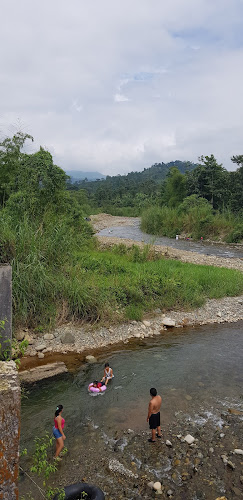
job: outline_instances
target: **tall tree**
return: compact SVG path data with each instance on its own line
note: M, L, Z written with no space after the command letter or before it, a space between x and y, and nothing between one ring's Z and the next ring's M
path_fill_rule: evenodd
M213 208L218 209L224 208L227 204L229 199L229 191L228 187L229 173L222 165L217 163L217 161L213 155L209 156L201 156L198 160L202 162L202 165L198 165L193 171L187 174L187 183L188 195L196 194L207 199L211 204Z
M0 205L4 205L11 194L12 193L17 191L17 178L23 155L22 150L27 139L31 140L33 143L33 138L30 134L25 134L19 131L11 138L5 138L0 144Z

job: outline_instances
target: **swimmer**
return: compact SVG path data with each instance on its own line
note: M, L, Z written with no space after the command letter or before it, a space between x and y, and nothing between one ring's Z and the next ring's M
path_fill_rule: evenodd
M105 385L107 386L109 380L110 380L114 377L112 368L110 368L109 363L105 363L104 375L102 379L101 378L101 382L104 382L105 380Z

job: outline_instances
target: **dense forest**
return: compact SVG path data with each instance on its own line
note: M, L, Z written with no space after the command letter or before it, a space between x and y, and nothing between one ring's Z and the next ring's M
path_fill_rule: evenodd
M87 215L104 209L120 207L122 214L127 208L142 215L142 224L150 233L167 232L173 235L187 220L187 231L193 226L196 238L199 231L210 232L217 227L234 237L238 242L242 237L242 202L243 156L232 158L239 168L234 172L228 172L211 157L202 158L202 165L196 166L188 163L158 164L140 173L134 173L124 176L109 177L103 181L71 185L65 172L54 164L52 155L43 148L32 154L24 153L25 143L33 140L32 136L19 132L0 143L0 263L11 263L13 272L13 299L14 327L27 326L41 332L65 321L117 322L126 319L141 319L143 314L156 308L184 307L188 308L202 305L207 296L218 297L243 293L243 273L227 269L209 268L160 259L151 253L149 247L142 250L135 246L128 250L122 245L115 247L110 251L103 251L99 248L91 226L85 219Z
M142 216L142 229L151 234L165 235L174 237L178 233L185 233L189 236L198 239L201 235L205 238L221 239L230 242L240 242L243 238L243 155L233 156L232 161L237 167L235 171L228 171L212 156L201 156L198 164L178 161L167 163L156 164L142 172L132 172L126 175L107 176L106 180L99 180L92 182L83 181L74 183L67 182L67 187L75 199L79 201L87 212L103 211L113 215L136 216Z

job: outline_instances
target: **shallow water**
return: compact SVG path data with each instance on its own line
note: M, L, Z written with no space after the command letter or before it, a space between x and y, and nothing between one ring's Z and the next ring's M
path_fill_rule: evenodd
M234 245L228 245L200 242L182 240L178 240L166 237L156 237L142 232L140 228L140 220L135 218L133 226L121 226L108 228L101 230L98 234L102 236L107 236L125 239L130 239L136 241L142 241L148 244L154 244L164 246L172 247L180 250L184 250L207 255L211 255L226 258L243 258L243 248L234 247Z
M237 406L241 402L243 376L242 372L243 325L241 321L233 325L222 325L206 326L184 330L176 330L172 333L166 332L157 338L133 341L124 350L110 352L109 361L116 375L104 394L90 395L87 390L88 384L95 379L100 379L103 374L103 365L106 360L105 356L100 356L97 364L82 364L75 373L64 375L37 383L31 387L28 399L23 399L22 410L22 444L24 445L37 433L36 422L36 415L38 415L38 434L51 429L54 411L57 404L63 404L66 423L66 431L69 441L82 434L82 427L88 419L112 436L116 430L131 428L137 430L146 429L146 414L150 387L156 387L163 398L163 420L168 423L175 413L181 411L190 413L201 408L215 408L219 405Z
M125 478L118 495L118 484L114 474L107 469L109 461L113 457L123 462L126 467L131 468L131 463L135 464L141 475L146 474L153 480L167 478L171 467L171 458L163 453L157 457L158 450L154 453L151 448L145 447L146 439L143 432L148 430L146 419L150 387L155 386L162 397L162 430L165 436L169 429L177 429L176 433L183 432L195 434L195 430L207 425L213 439L216 429L220 429L223 423L221 413L229 408L243 409L242 373L243 322L232 324L217 325L168 331L156 337L142 340L133 340L122 349L110 351L108 359L116 375L103 395L90 395L87 389L89 382L102 377L104 362L108 360L105 355L99 355L97 364L88 364L75 361L75 371L55 378L39 382L28 388L28 398L22 401L21 447L32 451L34 437L41 436L47 431L51 433L53 422L53 415L57 404L64 404L65 431L67 438L65 443L69 451L54 478L55 485L61 486L74 483L85 477L85 481L97 483L111 499L126 498L152 498L143 493L139 497L133 490L133 482ZM35 499L39 500L38 492L30 481L22 478L20 482L20 493L25 495L31 491ZM206 492L201 498L216 499L215 489L212 493ZM132 438L123 434L123 429L132 429L135 433ZM28 457L22 464L25 470L29 470ZM178 498L186 498L178 493ZM188 494L187 498L194 498Z

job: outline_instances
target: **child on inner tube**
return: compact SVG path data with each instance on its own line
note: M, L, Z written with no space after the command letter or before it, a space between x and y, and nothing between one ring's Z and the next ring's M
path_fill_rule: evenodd
M101 391L102 393L101 388L102 386L106 384L103 382L98 382L96 379L89 387L89 389L93 387L96 388L98 388L100 393Z

